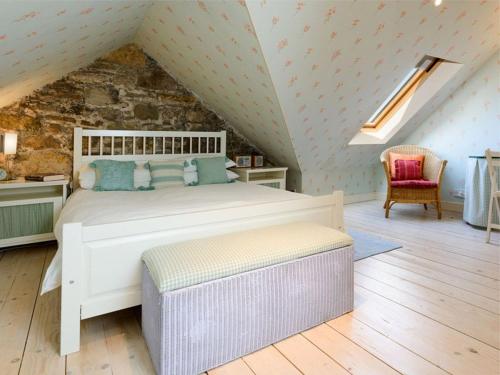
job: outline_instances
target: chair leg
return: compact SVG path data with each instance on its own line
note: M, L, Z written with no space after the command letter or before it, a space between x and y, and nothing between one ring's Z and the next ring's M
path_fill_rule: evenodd
M493 203L494 197L492 193L490 196L489 208L488 211L487 230L486 243L488 243L490 242L491 234L491 230L493 207ZM493 193L493 192L494 191L490 192Z
M427 210L428 210L427 204L426 203L422 204L424 205L424 209Z
M436 203L437 215L438 220L441 220L442 218L442 211L440 199L438 199Z
M389 218L390 202L390 200L386 200L384 207L385 209L385 218Z

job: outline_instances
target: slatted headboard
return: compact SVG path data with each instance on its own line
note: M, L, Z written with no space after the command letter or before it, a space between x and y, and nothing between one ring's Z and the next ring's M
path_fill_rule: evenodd
M78 173L81 167L99 159L132 161L165 160L192 157L226 156L226 131L214 132L166 131L140 131L118 130L99 130L75 128L74 133L73 180L73 188L78 187Z

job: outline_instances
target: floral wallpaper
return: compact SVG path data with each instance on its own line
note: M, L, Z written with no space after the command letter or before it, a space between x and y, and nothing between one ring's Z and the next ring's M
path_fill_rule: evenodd
M435 7L432 1L262 1L247 1L250 15L273 81L303 176L303 191L313 194L329 193L333 186L345 189L347 194L371 192L376 185L373 175L379 173L370 169L379 169L378 158L382 150L402 140L423 120L469 75L498 49L499 5L498 1L444 1L440 7ZM414 117L388 145L348 146L348 142L415 64L427 54L462 63L464 67L451 82Z
M227 120L245 136L251 140L277 163L286 165L298 171L298 165L295 153L263 55L244 1L194 1L192 2L159 2L152 6L137 36L137 42L168 71L185 86L201 97L206 104Z
M463 202L462 199L454 197L454 190L463 191L465 184L465 174L468 155L484 155L484 151L488 148L500 151L500 81L499 77L500 65L500 53L497 53L440 106L421 126L406 139L403 143L416 144L430 148L436 152L439 156L449 161L444 174L442 196L445 201Z
M132 39L152 1L25 1L4 0L1 4L0 21L0 107L11 103L48 83L55 81L67 73L92 62L97 58L123 45Z

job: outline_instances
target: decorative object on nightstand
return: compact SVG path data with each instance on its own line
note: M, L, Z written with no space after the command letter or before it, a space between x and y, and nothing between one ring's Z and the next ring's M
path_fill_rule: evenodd
M252 168L256 168L263 167L264 165L264 157L261 155L252 155Z
M46 182L36 182L17 179L0 183L0 248L31 243L47 241L55 239L53 231L55 223L66 200L68 179Z
M235 156L234 159L235 162L237 167L242 168L244 168L251 167L251 163L252 159L251 156Z
M262 168L232 168L231 170L238 174L240 176L239 181L249 183L257 184L280 189L286 189L286 177L287 167L264 167Z
M0 181L13 180L16 178L12 173L12 166L11 166L13 155L15 155L17 150L17 133L4 133L0 135L0 154L3 154L5 159L5 168L0 167Z

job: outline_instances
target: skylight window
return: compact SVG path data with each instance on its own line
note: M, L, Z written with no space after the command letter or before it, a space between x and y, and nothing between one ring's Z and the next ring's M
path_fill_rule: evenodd
M445 60L436 57L428 56L424 56L416 66L412 68L397 87L393 90L389 96L376 110L366 123L362 124L358 132L349 143L349 145L380 144L385 144L420 111L424 108L451 79L463 68L463 64Z
M367 132L378 130L387 124L392 117L398 112L398 110L408 102L421 84L431 75L443 60L441 59L430 56L425 56L408 74L363 126L361 130Z

